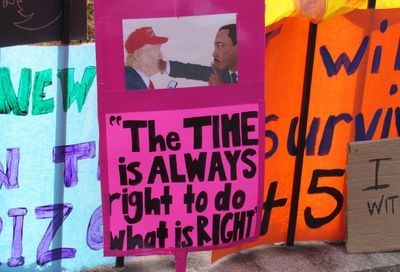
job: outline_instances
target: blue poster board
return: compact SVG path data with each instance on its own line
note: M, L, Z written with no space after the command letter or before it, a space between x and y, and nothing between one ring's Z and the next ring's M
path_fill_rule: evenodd
M88 45L65 47L49 47L25 46L4 48L0 50L0 220L0 271L75 271L107 263L112 263L113 259L103 257L103 246L101 204L98 159L97 89L96 82L95 49L93 44Z

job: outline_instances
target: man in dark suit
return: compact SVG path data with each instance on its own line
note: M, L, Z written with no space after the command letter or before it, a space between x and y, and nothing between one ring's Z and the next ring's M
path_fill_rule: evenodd
M212 55L214 60L211 66L204 66L195 64L178 62L179 61L170 61L166 62L161 59L159 63L161 72L165 71L172 77L182 78L205 81L209 82L209 85L214 85L228 83L237 83L238 79L237 52L237 47L236 24L222 26L217 32L214 43L214 51Z
M125 43L125 47L128 54L126 59L125 74L126 90L136 90L145 89L150 90L155 88L150 78L152 76L159 72L159 68L158 61L163 58L161 51L161 45L167 42L169 38L156 36L152 28L150 26L137 29L131 33Z

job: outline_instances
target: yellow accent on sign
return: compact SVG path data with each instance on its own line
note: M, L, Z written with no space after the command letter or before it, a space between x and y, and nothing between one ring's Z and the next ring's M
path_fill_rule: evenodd
M355 9L366 9L368 5L368 0L313 0L315 1L307 0L282 0L278 1L274 0L265 0L266 7L265 22L266 26L270 25L275 22L276 22L285 17L298 16L303 16L307 17L312 21L316 23L321 21L325 21L340 15L350 12ZM378 0L376 4L376 9L400 8L400 0Z

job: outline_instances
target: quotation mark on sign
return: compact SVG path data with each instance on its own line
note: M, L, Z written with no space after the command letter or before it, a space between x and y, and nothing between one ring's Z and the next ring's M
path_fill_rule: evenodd
M120 116L111 116L109 120L110 125L113 126L114 126L114 122L116 122L117 125L120 126L120 121L121 123L122 117Z

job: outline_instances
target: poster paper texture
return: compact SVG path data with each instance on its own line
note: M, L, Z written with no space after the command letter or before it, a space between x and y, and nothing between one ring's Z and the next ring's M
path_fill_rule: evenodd
M152 247L156 249L190 247L208 247L241 241L256 236L256 211L258 196L259 176L257 168L259 161L258 151L257 104L249 105L188 110L133 113L121 114L123 122L119 127L115 123L107 125L108 157L111 162L108 168L109 177L110 221L110 249L131 250L142 247ZM213 133L214 127L231 126L234 122L238 123L232 132L232 137L222 135L231 132ZM211 125L204 126L200 136L197 124L206 119L216 121ZM225 121L230 117L236 121Z
M95 51L94 44L69 47L43 46L22 46L2 48L0 56L0 122L2 127L0 138L0 271L80 271L86 268L112 263L112 259L103 257L103 243L99 167L98 131L97 118L97 97Z
M213 259L244 249L274 242L287 241L291 213L296 216L295 240L300 241L325 240L345 240L346 223L345 219L346 195L345 187L347 147L348 142L398 137L400 120L399 109L400 102L399 89L400 59L399 39L400 29L398 9L358 11L343 16L339 16L318 24L305 145L298 208L294 207L292 200L296 201L293 186L295 164L298 147L298 136L303 89L309 29L309 19L300 17L284 19L266 28L267 39L265 69L266 86L265 90L266 104L265 133L265 162L267 170L265 174L264 207L260 238L255 242L239 248L213 252Z
M217 4L213 1L153 1L124 1L115 6L103 1L96 1L96 31L99 89L99 109L102 188L104 223L104 255L113 256L163 254L220 248L241 244L257 239L259 232L261 203L264 168L263 159L264 140L262 128L264 121L263 73L264 29L264 1L252 1L246 4L236 1L224 1Z

